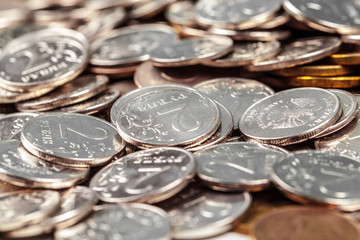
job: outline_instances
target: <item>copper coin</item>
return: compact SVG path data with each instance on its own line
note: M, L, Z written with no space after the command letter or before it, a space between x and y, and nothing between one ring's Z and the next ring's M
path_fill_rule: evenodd
M339 76L351 74L355 72L356 70L355 68L339 65L308 65L306 66L296 66L296 67L280 69L273 72L271 73L273 74L281 76L289 77L306 76L312 76L316 77L321 76Z

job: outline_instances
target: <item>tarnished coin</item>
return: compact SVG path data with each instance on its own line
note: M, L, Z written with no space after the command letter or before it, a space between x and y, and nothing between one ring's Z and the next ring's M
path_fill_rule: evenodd
M157 148L153 149L140 151L125 156L107 166L98 172L92 179L89 187L94 190L102 201L114 203L133 202L142 202L151 203L158 202L171 197L186 187L195 174L195 161L191 153L185 150L178 148Z
M194 89L177 85L162 85L160 86L148 87L133 91L119 98L114 104L111 110L111 121L116 123L117 129L124 140L141 148L167 146L184 146L202 142L212 136L217 130L220 124L220 112L215 102L198 91Z
M19 139L20 141L20 133L24 125L32 118L39 115L36 113L12 113L14 114L9 114L2 117L0 117L0 141L14 139Z
M265 145L257 143L241 142L235 142L233 143L222 143L197 152L194 155L198 168L197 173L199 178L209 187L215 190L224 191L241 191L245 190L250 191L260 191L270 186L270 175L273 165L283 157L287 155L287 151L283 149L269 145Z
M72 104L78 103L90 98L106 90L109 80L107 76L103 75L84 75L73 80L55 89L49 93L41 97L16 104L18 110L23 111L32 112L45 111Z
M356 69L355 69L351 67L339 65L309 65L305 66L298 66L290 68L285 68L274 71L272 74L288 77L306 76L340 76L355 73Z
M360 65L360 52L350 52L348 53L337 53L330 55L328 59L331 63L335 64L344 65Z
M352 88L360 86L360 76L336 76L328 77L320 76L316 77L308 76L300 76L296 77L291 77L281 81L287 81L287 85L291 87L311 87L332 88Z
M170 4L176 1L177 0L152 0L150 1L144 1L134 4L132 8L129 13L129 16L134 19L145 19L150 18L158 14Z
M62 165L83 167L101 165L107 162L114 156L121 153L126 145L117 132L114 126L107 122L101 119L87 115L72 113L48 113L31 119L22 130L21 139L24 146L28 151L37 156Z
M214 59L222 56L228 53L232 48L233 42L230 38L222 36L210 35L205 36L196 38L191 38L175 42L172 42L161 45L154 49L150 53L150 59L153 65L163 67L173 67L193 65L198 64L207 60Z
M342 1L340 2L336 0L318 0L314 1L304 0L285 0L283 4L284 9L295 18L300 21L305 23L309 26L318 30L332 33L349 34L360 33L360 8L359 3L356 3L356 1L348 0Z
M59 205L60 201L60 196L58 192L54 191L47 190L45 191L32 191L16 192L11 194L0 196L0 206L1 204L0 212L1 216L0 221L0 232L10 231L18 229L23 227L28 224L35 223L40 221L47 216L56 211Z
M290 239L295 240L320 239L335 240L339 239L348 240L360 239L360 233L355 222L350 219L345 217L338 213L321 208L311 207L302 207L284 207L273 212L265 216L257 223L252 232L252 236L259 240L270 240L275 239L282 240L286 240Z
M360 184L359 186L360 176L359 172L360 166L360 162L342 155L321 151L310 150L294 152L289 154L273 166L272 179L276 186L291 199L303 203L313 203L325 205L329 207L336 208L347 211L359 210L360 206Z
M253 30L235 30L225 29L215 28L211 28L207 30L209 33L223 36L227 36L235 40L240 41L268 41L283 40L288 39L291 34L291 32L287 30L280 29L268 30L261 30L257 29Z
M197 24L196 20L195 19L194 4L192 1L188 0L184 0L180 1L177 1L172 4L170 4L165 12L165 17L166 15L167 20L173 24L177 24L187 26L196 26Z
M208 26L212 26L229 29L246 29L255 27L260 25L271 19L280 8L282 1L278 0L271 0L265 2L261 0L199 0L195 6L196 19L201 25Z
M55 240L61 240L82 239L82 240L105 239L147 240L171 240L171 235L170 222L166 212L156 207L149 205L134 203L132 204L108 205L96 206L92 215L83 222L72 227L55 232Z
M90 213L93 209L94 204L97 202L97 198L94 192L88 188L83 186L77 186L70 189L62 194L60 201L61 202L59 210L42 220L40 223L29 225L17 230L5 233L5 237L16 238L26 238L36 236L47 233L51 233L55 229L62 229L70 226L75 224Z
M191 185L175 196L167 200L162 202L157 205L168 213L172 226L174 239L197 239L211 237L225 232L233 228L234 222L246 212L251 203L251 196L248 192L238 193L222 193L204 189L197 186Z
M83 71L86 66L88 58L88 42L84 35L78 32L68 29L62 29L50 28L26 34L12 41L4 48L0 58L0 86L8 90L18 91L22 92L30 89L33 91L44 88L53 88L63 84L73 79Z
M300 65L314 61L328 56L337 51L341 44L341 40L336 37L328 36L330 37L316 37L299 39L283 47L279 54L272 58L254 63L246 67L250 71L269 71Z
M249 79L239 78L220 78L206 81L205 81L194 86L194 88L204 93L210 97L218 101L229 109L233 117L234 127L236 130L238 127L238 123L240 118L245 111L249 107L256 102L270 95L274 94L274 91L269 87L257 81Z
M137 25L129 26L109 32L105 35L95 41L91 45L92 54L90 62L91 64L99 66L113 66L123 64L138 63L149 59L149 52L157 47L174 41L177 36L176 32L169 26L161 24L145 24L141 25Z

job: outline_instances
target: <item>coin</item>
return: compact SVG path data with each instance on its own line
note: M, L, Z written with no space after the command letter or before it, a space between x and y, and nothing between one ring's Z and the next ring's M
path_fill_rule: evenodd
M221 36L209 35L204 36L196 38L191 38L175 42L172 42L165 45L160 45L154 49L150 53L150 59L153 65L163 67L173 67L193 65L198 64L207 60L214 59L222 56L228 53L232 49L233 42L230 38Z
M30 89L33 91L44 88L53 88L63 84L73 79L83 71L87 62L88 54L88 43L86 39L81 33L68 29L46 29L26 34L12 41L4 48L0 58L0 86L8 90L18 91L22 92Z
M9 103L18 103L16 102L24 101L38 97L39 97L53 90L55 88L48 88L38 89L35 91L28 90L23 92L14 92L10 91L0 88L0 104Z
M0 117L0 141L14 139L19 139L20 141L20 133L24 125L32 118L39 115L36 113L12 113L14 114L9 114L2 117Z
M135 63L137 64L126 64L118 65L110 67L101 67L93 66L93 65L88 68L89 71L96 74L105 74L110 78L114 78L116 79L121 78L125 78L132 77L137 68L138 68L139 64Z
M360 233L355 222L337 213L324 209L313 207L284 207L265 216L254 227L252 235L258 240L267 240L274 239L283 240L291 238L293 240L320 239L334 240L338 239L351 240L360 238Z
M260 191L270 186L270 173L273 165L288 154L286 150L269 145L264 145L256 143L240 142L234 142L232 143L222 143L197 152L194 155L198 168L197 172L198 176L203 182L207 186L215 190L222 191Z
M194 3L191 1L187 0L183 0L181 1L177 1L173 3L168 6L165 12L165 16L169 22L173 24L177 24L187 26L196 26L197 24L196 19L195 21Z
M309 203L320 204L332 208L336 208L347 211L351 211L358 210L360 206L359 187L359 170L360 162L342 155L322 151L309 150L303 151L293 152L289 154L273 166L272 179L274 183L286 196L295 201L302 203Z
M39 222L39 221L55 211L59 205L60 201L60 196L58 192L49 190L44 191L31 191L17 192L1 196L0 197L0 205L2 206L0 209L1 216L0 221L0 231L2 232L15 230L23 227L28 224Z
M340 76L355 73L355 69L350 67L338 65L308 65L304 66L298 66L289 68L285 68L274 71L272 74L288 77L307 76L315 76L313 77L322 76Z
M273 0L265 2L260 0L232 0L228 1L224 0L200 0L195 5L195 12L198 23L207 27L212 26L229 29L249 29L260 25L272 18L281 7L281 1L277 0Z
M305 38L299 39L283 47L279 54L272 58L254 63L246 67L250 71L269 71L274 70L300 65L318 60L327 56L337 51L341 43L340 39L336 37L313 37L311 38Z
M20 191L24 191L26 189L24 188L10 184L6 182L0 180L0 196L5 195L9 195L7 194Z
M113 82L111 82L110 86L109 84L109 88L114 90L118 90L120 93L125 94L131 91L136 89L137 88L134 82L134 80L129 78L130 79L123 79L119 81Z
M31 119L25 126L21 134L21 140L25 148L33 154L52 162L68 166L82 167L102 165L111 159L115 155L120 154L123 150L125 146L124 142L118 134L114 126L107 122L98 118L87 115L72 113L62 113L48 113Z
M233 117L234 127L236 129L238 129L238 123L240 118L247 108L248 108L254 103L270 95L274 94L274 91L269 87L257 81L249 79L239 78L220 78L206 81L205 81L194 86L194 88L204 93L210 97L218 101L229 109Z
M342 42L346 43L359 45L360 43L360 35L345 35L341 36L341 38Z
M55 240L76 239L90 240L93 239L114 239L115 236L117 239L136 240L170 240L170 222L166 213L162 210L153 206L142 204L135 204L108 205L96 206L92 215L83 222L69 228L61 230L55 232Z
M299 87L312 87L333 88L352 88L360 86L360 77L358 76L349 76L327 77L319 77L303 76L299 76L297 77L292 77L285 80L283 81L287 81L288 86Z
M54 7L75 7L83 4L84 2L84 0L40 0L42 1L34 0L28 0L27 2L27 6L28 6L33 10L49 8Z
M280 11L278 14L271 19L257 27L259 29L273 29L281 26L289 22L291 17L290 16L288 13Z
M97 66L111 66L123 64L128 64L141 62L149 59L149 52L155 48L162 45L167 42L171 42L176 39L177 35L171 27L163 24L145 24L141 25L137 25L129 26L111 31L99 38L91 44L91 48L92 54L90 63Z
M239 41L265 41L284 40L290 37L291 33L290 31L286 30L279 29L273 30L240 30L242 31L236 30L225 29L215 28L211 28L207 30L209 33L218 35L231 37L233 39Z
M94 190L100 199L105 202L115 203L134 202L155 203L170 198L186 187L195 174L196 169L195 161L191 153L179 148L155 148L153 149L139 151L125 156L112 163L101 170L93 177L90 183L90 188Z
M111 110L111 121L116 123L117 129L124 140L141 148L167 146L184 146L202 142L212 136L217 130L220 124L220 114L219 109L214 101L194 89L176 85L160 85L162 86L147 87L133 91L119 98L114 104Z
M267 143L279 145L288 145L304 141L321 133L336 122L339 118L341 114L341 107L340 102L337 96L327 90L316 88L295 88L276 93L255 103L247 109L240 119L239 124L239 129L246 137L262 143Z
M131 6L136 3L143 0L86 0L85 5L87 8L94 9L101 9L117 7L124 7Z
M197 239L211 237L226 232L232 228L235 221L245 214L251 203L251 196L248 192L236 193L224 193L206 190L196 185L191 185L177 195L156 205L168 212L172 226L173 232L172 238L177 239Z
M349 53L337 53L330 55L328 59L331 63L335 64L344 65L359 65L360 63L360 53L358 52L351 52Z
M170 4L176 1L174 0L152 0L150 1L145 1L137 3L132 6L132 8L129 13L129 16L134 19L147 19L152 17L158 14Z
M72 104L84 101L106 90L109 80L107 76L103 75L84 75L73 80L55 89L49 93L41 97L31 100L25 102L17 103L16 106L19 111L23 111L34 112L45 111Z

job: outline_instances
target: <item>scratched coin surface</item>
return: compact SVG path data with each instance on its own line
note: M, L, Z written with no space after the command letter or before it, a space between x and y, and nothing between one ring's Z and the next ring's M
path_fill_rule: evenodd
M289 44L284 46L280 52L275 56L271 58L261 61L256 62L251 64L246 67L249 71L269 71L303 64L315 61L330 55L338 50L338 49L341 44L341 40L336 37L329 36L327 37L317 37L305 38L299 39Z
M32 118L39 115L36 113L14 113L12 114L8 114L2 117L0 117L0 141L14 139L19 139L20 141L20 133L24 125Z
M169 218L163 210L154 206L136 203L131 204L109 205L96 206L92 215L83 222L72 227L55 232L55 240L73 240L112 239L141 240L171 240L170 231L171 231Z
M269 87L257 81L249 79L239 78L219 78L214 80L205 81L194 86L194 88L204 93L208 96L218 101L229 109L232 115L233 115L234 127L236 130L238 127L238 122L240 118L245 111L249 107L256 102L264 98L274 94L274 91Z
M190 38L183 40L166 43L157 47L150 52L150 59L153 65L163 67L173 67L193 65L198 64L204 61L217 58L222 56L226 54L231 50L233 45L233 41L229 38L224 36L208 35L202 37Z
M88 42L84 35L76 31L65 29L50 28L26 34L12 41L4 48L0 58L0 86L8 90L19 91L21 92L31 88L33 90L59 86L73 79L83 71L86 66L88 58Z
M6 195L0 196L0 206L1 204L0 212L1 216L0 221L0 232L15 230L20 228L28 224L34 223L39 221L55 211L59 205L60 201L60 196L58 192L54 191L47 190L45 191L30 191L18 192Z
M91 44L91 50L92 54L90 62L91 64L99 66L111 66L123 64L138 63L149 59L149 52L157 47L173 41L176 39L177 35L173 28L162 24L145 24L141 25L129 26L112 31L98 39Z
M318 88L296 88L285 90L263 99L257 102L247 109L239 121L239 129L246 137L259 142L280 145L288 145L304 141L321 133L334 124L339 118L342 111L339 99L336 95L327 90Z
M177 85L160 85L162 86L147 87L133 91L119 98L114 104L111 110L111 121L116 123L117 129L124 140L139 147L174 146L183 146L204 141L216 132L220 124L220 112L218 107L215 102L205 95L194 89Z
M72 113L62 113L48 113L31 119L23 129L21 136L22 143L26 149L35 155L50 161L64 165L83 167L101 165L110 160L115 155L121 153L125 146L124 142L119 135L113 125L101 119L87 115Z
M359 183L360 179L360 162L342 155L327 152L312 150L294 152L289 154L273 166L272 179L277 187L293 200L304 203L310 202L332 206L347 211L352 211L360 209L360 187Z
M252 198L248 192L238 193L223 193L205 189L195 185L191 185L175 196L156 205L168 212L172 226L173 232L173 238L178 239L198 239L210 237L226 232L233 228L233 223L239 218L244 215L247 210L250 206Z
M194 156L197 163L197 175L206 185L215 190L226 191L241 191L245 190L250 191L260 191L270 186L270 175L273 165L283 157L287 155L287 151L280 148L269 145L265 145L257 143L243 142L234 142L232 143L222 143L200 151L196 152Z
M213 26L222 28L237 29L246 29L255 27L260 25L271 19L280 8L282 1L278 0L271 0L265 2L261 0L201 0L196 3L195 8L196 20L201 24L208 27Z
M191 153L185 150L178 148L157 148L153 149L140 151L125 156L107 166L97 173L92 179L89 187L94 190L102 201L114 203L133 202L143 202L152 203L161 201L174 195L183 189L195 175L195 161Z

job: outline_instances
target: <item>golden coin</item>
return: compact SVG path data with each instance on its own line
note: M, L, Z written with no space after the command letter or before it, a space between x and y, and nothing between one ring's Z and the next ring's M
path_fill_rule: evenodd
M287 79L287 83L289 86L296 87L310 87L331 88L351 88L360 86L360 76L348 76L326 77L319 77L303 76L299 76L297 77L291 77Z
M276 75L288 77L305 76L339 76L351 74L355 72L355 69L351 67L338 65L310 65L308 66L299 66L290 68L286 68L274 71L275 72L271 72Z
M345 65L360 65L360 52L353 52L351 53L338 53L330 55L329 60L330 62L334 64Z

